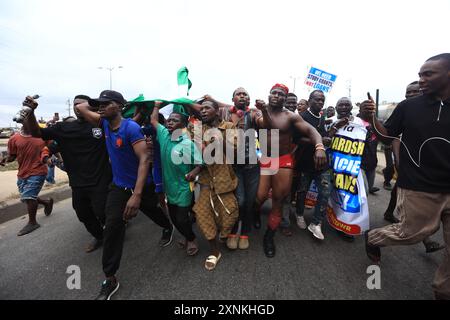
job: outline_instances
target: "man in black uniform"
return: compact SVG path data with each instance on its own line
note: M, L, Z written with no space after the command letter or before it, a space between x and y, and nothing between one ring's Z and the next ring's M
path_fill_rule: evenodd
M79 95L74 98L73 104L77 120L70 122L59 122L48 128L40 128L33 113L24 121L30 126L33 137L40 137L45 140L52 140L56 141L60 150L69 179L69 183L72 189L72 204L78 218L85 226L88 231L95 239L86 246L86 252L92 252L102 245L103 237L103 226L105 222L105 206L108 188L112 178L112 174L102 129L93 126L82 118L74 106L89 100L89 96ZM34 100L27 98L29 107L36 108L37 104Z

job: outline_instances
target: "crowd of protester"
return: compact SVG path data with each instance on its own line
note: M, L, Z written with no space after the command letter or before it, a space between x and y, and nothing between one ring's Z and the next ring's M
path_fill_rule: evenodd
M362 102L356 111L349 97L341 97L334 106L325 107L325 93L319 90L312 91L307 99L300 99L283 84L276 84L270 89L268 101L256 100L254 108L250 106L250 94L243 88L237 88L232 94L232 104L226 104L206 95L199 101L178 106L166 119L159 113L163 103L155 100L151 108L138 104L132 118L124 118L121 111L128 103L118 91L104 90L96 100L84 95L77 95L73 102L76 117L40 126L33 112L26 117L20 132L11 137L8 144L8 155L0 163L17 160L19 164L18 185L22 200L28 205L29 222L17 235L24 235L38 228L36 211L39 204L44 205L46 216L52 212L53 199L44 200L38 196L50 168L60 164L68 174L74 211L94 239L85 247L88 253L103 246L102 264L105 276L98 299L109 299L120 288L116 275L120 265L127 222L137 215L139 210L161 227L160 247L171 245L175 228L184 238L177 243L190 257L200 252L193 223L210 246L203 266L208 270L214 270L221 258L224 244L229 250L247 250L251 243L252 228L262 228L261 207L271 197L271 206L266 225L262 249L269 259L276 255L275 235L278 228L284 236L292 236L290 213L295 210L295 222L298 228L307 230L318 240L325 240L323 230L331 193L335 186L328 150L339 130L351 124L361 125L367 130L361 167L368 195L380 190L374 185L377 162L377 146L381 141L385 146L387 163L383 186L392 191L391 201L384 216L392 225L364 232L367 256L374 262L380 262L382 246L407 245L423 241L427 253L445 249L444 260L436 272L433 288L436 298L450 299L450 145L450 53L431 57L421 67L418 81L408 85L405 100L400 103L384 124L375 117L375 103L371 98ZM267 148L261 157L250 139L240 139L238 131L252 135L262 129L269 131ZM307 223L304 214L312 181L318 190L311 222ZM428 238L439 229L441 221L443 226L445 246ZM235 156L240 155L243 161L227 162L227 150L230 146ZM27 97L23 104L35 109L39 104L31 97ZM337 231L346 241L354 241L355 237L342 231ZM212 151L212 160L206 160L205 154ZM397 179L393 188L390 183L395 174Z

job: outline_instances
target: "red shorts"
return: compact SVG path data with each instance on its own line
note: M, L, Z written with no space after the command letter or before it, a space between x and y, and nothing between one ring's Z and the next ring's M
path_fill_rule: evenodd
M289 153L284 155L277 158L266 157L262 157L261 160L260 167L264 169L277 169L281 168L294 169L294 160L292 156L293 155Z

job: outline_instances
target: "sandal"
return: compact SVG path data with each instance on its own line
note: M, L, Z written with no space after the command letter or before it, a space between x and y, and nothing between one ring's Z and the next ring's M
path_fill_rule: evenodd
M185 249L186 247L186 240L179 240L177 243L178 247L181 249Z
M214 270L217 264L221 257L221 253L218 253L220 254L216 257L217 256L213 255L208 256L205 262L205 268L210 271Z
M189 242L187 242L186 251L187 255L189 256L193 256L197 254L199 250L195 242L193 241Z
M40 227L40 225L36 223L37 224L33 224L29 223L22 228L17 235L18 236L22 236L28 234L32 232L38 228Z

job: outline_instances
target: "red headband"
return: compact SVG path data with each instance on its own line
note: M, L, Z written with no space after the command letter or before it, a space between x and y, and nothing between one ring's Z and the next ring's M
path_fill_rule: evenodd
M288 87L282 84L281 84L278 83L274 85L271 89L271 91L276 88L279 89L283 90L285 93L287 95L289 91Z

